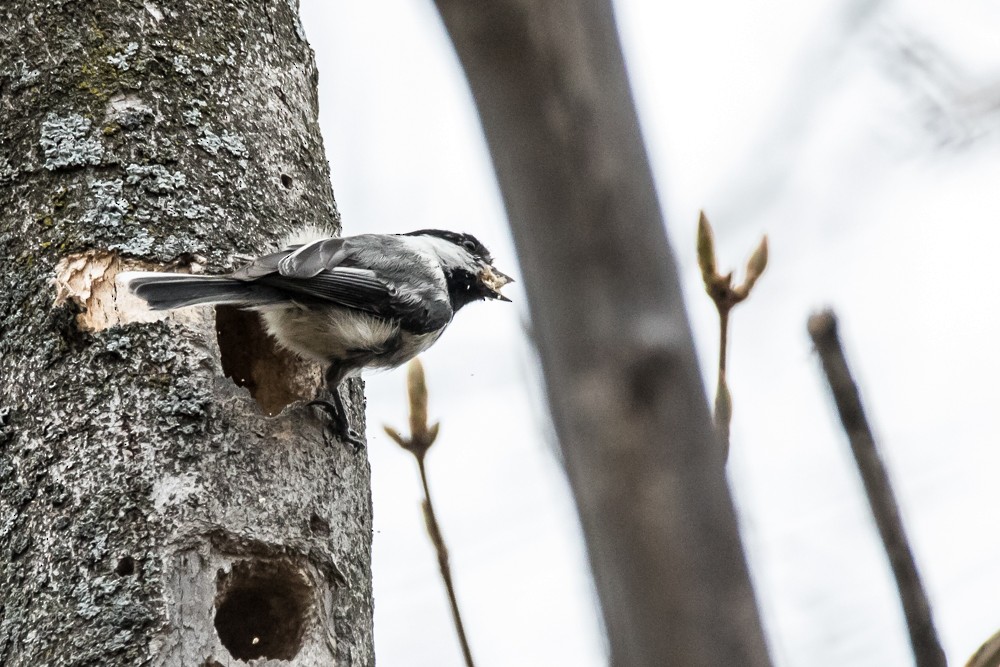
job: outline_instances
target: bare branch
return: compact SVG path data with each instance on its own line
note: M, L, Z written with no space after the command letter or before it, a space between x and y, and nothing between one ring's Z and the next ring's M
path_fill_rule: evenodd
M518 250L553 418L582 520L615 665L761 666L769 663L724 472L723 458L710 418L674 262L668 243L626 76L610 0L498 0L488 3L436 0L467 76L482 120Z
M830 310L811 316L808 323L808 329L820 358L861 476L872 512L895 578L908 628L917 667L946 667L946 660L934 626L929 603L917 570L886 469L878 451L871 428L868 422L856 383L851 375L838 335L836 317Z
M475 667L457 599L449 562L448 550L433 507L426 468L426 454L437 439L440 423L428 425L427 421L428 395L422 363L417 357L408 364L407 384L409 403L409 418L411 433L409 437L402 436L395 428L384 425L383 429L390 438L415 457L418 467L425 498L422 504L426 528L437 555L440 572L446 588L456 631L467 667Z

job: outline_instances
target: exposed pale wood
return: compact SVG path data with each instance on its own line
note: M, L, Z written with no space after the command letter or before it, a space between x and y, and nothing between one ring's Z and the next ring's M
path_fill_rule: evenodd
M317 121L315 64L298 22L296 2L60 0L8 0L0 4L0 410L0 662L11 667L51 665L164 665L189 667L243 665L223 646L213 624L223 599L247 601L250 588L282 602L293 637L248 634L249 646L285 643L275 655L296 654L289 666L373 665L370 553L371 517L368 461L327 438L320 414L294 407L273 418L264 415L249 394L224 376L214 309L196 308L164 317L114 317L114 271L124 267L176 267L216 272L232 268L232 255L271 249L294 223L339 223ZM265 363L266 337L237 337L225 345L243 345L240 368L256 375L243 384L288 383L288 365ZM233 604L225 623L229 631L256 633L252 604ZM81 265L63 289L78 290L55 306L57 266L71 256ZM295 379L319 383L318 371L303 368Z

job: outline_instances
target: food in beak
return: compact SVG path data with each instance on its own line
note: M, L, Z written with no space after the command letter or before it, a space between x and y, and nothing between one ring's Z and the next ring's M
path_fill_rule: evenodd
M512 278L490 266L486 266L480 275L480 280L492 293L492 298L503 301L510 301L510 299L501 294L499 290L506 285L514 281Z

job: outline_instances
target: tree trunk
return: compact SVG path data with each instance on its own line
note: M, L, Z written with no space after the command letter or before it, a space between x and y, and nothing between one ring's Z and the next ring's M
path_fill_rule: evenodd
M373 665L370 552L371 522L368 462L327 435L322 415L294 401L313 397L320 371L275 350L252 314L208 306L155 317L115 290L114 273L133 268L222 272L240 262L234 254L271 250L290 228L306 223L339 227L317 121L316 70L292 1L202 0L5 0L0 15L0 379L0 665L232 665L256 657L290 660L292 665Z
M660 667L665 665L765 667L769 662L725 477L722 450L713 432L673 257L670 251L638 125L609 0L494 0L489 3L436 0L475 97L509 216L530 303L534 337L540 353L553 418L582 521L615 666Z

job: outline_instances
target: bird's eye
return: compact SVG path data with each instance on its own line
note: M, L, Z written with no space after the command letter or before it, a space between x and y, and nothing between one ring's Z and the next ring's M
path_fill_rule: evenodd
M462 243L463 248L464 248L470 252L476 252L476 244L470 240L464 240Z

